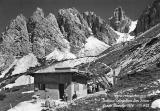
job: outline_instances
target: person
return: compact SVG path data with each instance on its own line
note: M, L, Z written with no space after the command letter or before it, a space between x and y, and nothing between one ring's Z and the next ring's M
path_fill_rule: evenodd
M95 87L96 92L99 92L100 88L99 90L99 84L96 84L96 89Z
M95 93L95 88L96 88L94 83L93 85L92 83L92 93Z
M91 94L92 92L92 85L88 85L87 88L88 86L87 90L88 94Z
M45 107L49 109L51 107L50 102L50 97L48 96L45 102Z
M63 97L64 101L67 101L68 97L67 93L66 92L65 90Z
M77 95L75 90L74 93L72 97L72 100L77 98Z

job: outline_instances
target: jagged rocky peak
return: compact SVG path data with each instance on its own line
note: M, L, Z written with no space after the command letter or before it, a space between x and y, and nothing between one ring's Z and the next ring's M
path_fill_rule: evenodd
M16 19L12 20L9 26L3 34L2 39L3 37L3 43L1 44L5 44L5 48L7 48L9 52L13 54L13 56L22 56L28 54L30 51L31 45L29 41L29 37L26 22L26 18L21 14L16 17Z
M32 33L33 29L34 30L36 23L37 22L41 21L44 17L44 13L42 9L41 8L37 8L35 12L33 12L33 14L29 19L27 24L28 32L31 33Z
M46 18L47 20L52 22L53 25L54 23L55 28L58 28L59 27L57 21L57 20L54 14L50 13L49 14Z
M128 33L129 31L129 27L131 24L131 19L125 15L125 13L122 8L123 7L119 7L115 9L114 12L113 16L110 18L109 19L109 23L112 28L117 31L124 33Z
M61 31L67 40L70 42L71 50L72 53L77 53L84 45L86 41L87 37L89 37L90 33L89 27L87 23L84 19L82 15L74 8L70 8L68 9L60 9L58 13L58 17L57 18L59 26L61 30Z
M58 13L60 13L58 14L64 17L64 18L69 20L70 18L70 22L71 21L74 23L78 23L76 24L82 25L86 27L87 25L86 20L85 22L82 16L78 10L74 8L69 8L67 9L60 9Z
M134 31L136 35L137 35L144 32L157 24L160 23L160 0L155 0L152 4L146 7L146 8L138 19L138 21L136 29Z
M92 12L87 11L83 13L83 17L87 22L88 24L89 22L89 26L92 28L93 26L93 22L99 22L94 24L105 24L105 21L101 18L99 17L101 16L97 16L94 12ZM92 23L92 24L91 25L91 23Z
M44 14L42 9L38 8L37 9L29 19L28 24L27 24L29 32L31 36L31 41L33 44L33 48L32 46L33 52L37 57L41 58L45 56L54 51L55 48L62 49L69 49L69 44L67 40L65 40L63 35L60 30L58 26L57 20L54 15L50 13L47 17L44 17Z
M104 20L99 16L97 16L94 12L90 12L88 11L83 13L83 17L87 22L92 31L93 35L101 41L105 42L106 44L111 45L115 42L115 37L116 39L118 35L112 30L111 29L107 24L105 20Z
M115 16L117 21L121 21L125 19L124 11L123 11L122 7L119 7L115 9L114 14L114 18Z
M18 57L26 55L31 52L31 45L32 45L29 41L29 37L28 33L27 28L26 18L21 14L16 17L16 19L12 20L6 29L5 33L4 31L2 35L3 40L1 44L0 45L0 55L1 53L0 62L0 70L3 70L9 67L14 60L16 56L17 57Z
M33 16L32 17L35 21L39 21L44 18L44 13L42 9L41 8L37 8L35 12L33 12Z
M93 12L87 12L89 11L83 13L83 17L87 22L89 26L92 30L95 35L98 31L102 32L103 30L103 26L104 28L106 24L104 20L98 16Z

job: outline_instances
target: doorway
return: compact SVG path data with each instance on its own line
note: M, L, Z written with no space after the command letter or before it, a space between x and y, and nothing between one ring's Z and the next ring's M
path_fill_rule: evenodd
M59 91L60 99L63 99L64 91L64 84L59 84Z

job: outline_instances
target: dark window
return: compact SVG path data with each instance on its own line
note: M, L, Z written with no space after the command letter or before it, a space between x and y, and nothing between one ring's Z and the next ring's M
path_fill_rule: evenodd
M63 99L64 93L64 84L59 84L59 91L60 99Z
M38 86L39 90L45 90L45 84L40 84L39 82Z

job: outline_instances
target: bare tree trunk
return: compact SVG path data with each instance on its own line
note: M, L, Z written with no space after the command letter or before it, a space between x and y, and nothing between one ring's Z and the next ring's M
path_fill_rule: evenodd
M105 73L103 76L107 82L109 82L105 75Z
M113 85L115 85L116 81L115 72L114 68L113 70Z
M108 81L106 82L104 78L102 78L104 77L100 75L101 80L105 83L105 89L108 89L109 87Z

